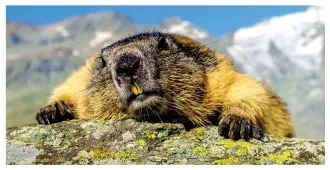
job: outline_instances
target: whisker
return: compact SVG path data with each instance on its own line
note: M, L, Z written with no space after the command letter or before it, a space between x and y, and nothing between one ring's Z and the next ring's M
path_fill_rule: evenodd
M163 122L160 115L159 115L157 111L154 111L156 112L152 112L156 115L157 115L161 122ZM161 110L161 108L156 104L152 104L157 107L160 112ZM162 104L161 103L161 105L162 105Z
M156 21L155 26L154 24L153 32L155 32L156 27L158 23L159 18L161 11L162 8L160 7Z

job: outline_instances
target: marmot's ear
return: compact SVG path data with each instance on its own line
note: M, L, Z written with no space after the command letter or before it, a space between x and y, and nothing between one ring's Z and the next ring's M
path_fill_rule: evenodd
M106 65L106 62L102 55L102 54L98 56L97 55L95 63L95 67L98 72L99 74Z
M160 37L158 41L158 49L161 50L170 50L172 48L176 48L176 46L172 40L171 41L170 37Z

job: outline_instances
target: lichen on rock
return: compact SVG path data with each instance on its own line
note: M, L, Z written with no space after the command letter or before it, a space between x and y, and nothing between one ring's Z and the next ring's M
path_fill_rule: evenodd
M7 129L7 133L6 164L138 164L207 164L211 165L234 164L325 164L325 155L324 140L286 139L271 138L266 142L259 141L254 139L247 141L240 140L235 141L221 137L217 134L217 127L213 126L202 127L196 128L186 131L182 124L159 123L138 122L132 119L121 121L91 121L73 120L50 125L34 125L16 128Z

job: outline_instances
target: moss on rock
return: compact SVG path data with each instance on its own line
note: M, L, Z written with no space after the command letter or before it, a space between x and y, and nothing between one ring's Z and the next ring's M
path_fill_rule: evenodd
M131 119L121 121L83 121L79 120L67 121L51 125L38 125L7 129L7 143L6 160L7 164L215 164L213 165L224 164L324 164L325 155L324 140L282 139L276 138L272 138L267 142L262 142L254 139L249 141L240 140L236 141L222 138L217 133L217 127L213 126L194 128L187 132L182 124L156 123L138 122Z

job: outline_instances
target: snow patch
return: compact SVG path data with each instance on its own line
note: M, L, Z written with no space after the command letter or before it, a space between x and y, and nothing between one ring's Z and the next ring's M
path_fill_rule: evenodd
M277 16L248 28L243 28L234 33L233 38L233 45L227 48L230 55L231 55L236 59L240 58L241 59L236 61L240 61L244 66L244 62L250 61L254 64L261 64L273 70L277 69L273 60L277 57L278 54L272 54L270 50L270 43L273 43L280 51L280 55L287 57L289 61L296 64L305 69L317 69L322 57L322 53L321 53L324 41L324 34L317 30L317 24L322 23L324 24L324 8L320 7L309 7L306 11L294 13L282 16ZM252 71L250 67L245 69Z
M110 32L105 32L97 31L96 33L95 31L95 35L94 37L89 43L90 47L94 47L106 40L112 38L113 36L114 35Z
M196 28L193 28L190 24L190 23L186 21L183 21L176 25L172 25L166 29L167 32L172 33L182 34L183 35L188 36L196 40L197 39L202 39L207 37L209 35L205 32L201 31Z
M73 51L72 54L74 56L79 56L80 54L80 50L77 49Z
M56 31L60 33L63 37L65 37L69 36L69 34L65 28L65 27L61 25L56 27Z

